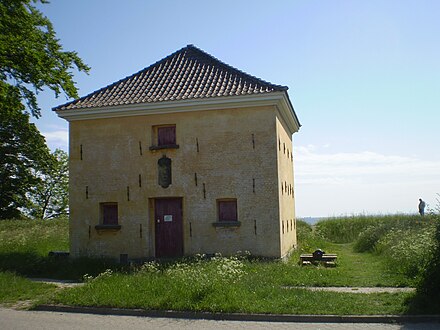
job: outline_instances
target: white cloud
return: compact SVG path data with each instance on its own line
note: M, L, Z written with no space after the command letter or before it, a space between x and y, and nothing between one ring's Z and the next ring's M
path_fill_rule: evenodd
M296 207L298 216L325 216L343 214L370 213L370 214L383 213L410 212L416 211L417 200L421 197L427 200L431 205L435 204L436 193L440 192L440 162L408 156L386 155L370 151L347 153L342 152L334 153L320 153L325 147L307 146L298 146L295 151L295 167Z
M399 178L405 181L422 180L434 180L440 182L440 162L423 160L417 158L391 155L385 155L369 151L354 153L321 153L315 152L316 148L302 147L297 147L295 152L296 154L295 172L298 182L305 183L313 183L328 182L330 179L334 181L343 183L348 181L353 182L376 180L383 182L388 180L393 182Z
M51 150L55 150L57 147L66 151L68 148L68 137L69 135L68 130L62 129L56 129L58 130L42 132L42 134L46 139L46 141L48 145Z

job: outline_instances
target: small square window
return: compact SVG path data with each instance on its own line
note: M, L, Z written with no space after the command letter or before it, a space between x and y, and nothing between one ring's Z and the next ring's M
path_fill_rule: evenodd
M153 144L150 148L150 150L169 149L176 149L180 147L176 143L176 125L160 125L158 126L153 126L152 132L153 136L152 137Z
M157 145L159 146L176 145L176 129L175 125L171 126L167 126L157 127Z
M232 199L230 200L219 200L217 201L218 209L218 221L221 222L225 222L238 221L237 212L237 201L236 199Z
M118 225L118 204L116 203L101 203L101 220L103 225Z

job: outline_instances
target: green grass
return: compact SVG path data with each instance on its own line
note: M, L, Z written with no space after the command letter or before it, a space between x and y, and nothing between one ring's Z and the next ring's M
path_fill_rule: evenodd
M387 277L382 272L384 265L376 262L366 270L365 266L372 260L354 253L349 245L332 244L338 253L347 254L336 268L314 267L302 267L298 265L295 258L288 262L252 260L236 258L216 258L212 260L196 258L164 264L149 263L129 274L115 273L108 271L95 278L91 278L86 286L63 291L52 299L51 303L84 306L98 306L128 308L163 309L222 312L265 313L320 314L402 314L408 311L407 303L414 295L409 293L387 294L355 294L327 292L312 292L297 286L374 286L378 285L395 286L403 285L401 277L395 277L390 272ZM349 269L344 266L353 264L356 260L358 264Z
M261 313L321 314L400 314L406 311L405 301L412 295L406 294L354 294L323 292L313 292L303 289L286 289L267 278L261 282L261 275L257 273L251 273L241 281L224 285L214 282L204 286L193 279L192 284L161 273L154 275L134 275L115 274L103 279L96 280L83 287L69 289L59 293L52 302L70 305L89 306L100 306L126 308L137 308L159 310L182 310L224 312Z
M353 249L357 252L369 252L378 260L387 265L387 268L397 274L401 274L410 279L415 283L422 281L429 263L435 253L435 249L438 243L435 234L438 220L437 215L431 214L422 218L418 215L359 216L355 217L330 219L319 222L316 226L316 235L325 241L338 243L349 242L354 243Z
M42 283L36 283L29 280L25 278L21 277L9 272L0 272L0 304L3 305L9 306L18 302L19 301L26 301L30 300L33 301L41 299L46 299L55 292L56 288L54 285Z
M42 256L46 255L50 250L61 250L68 251L69 246L68 235L68 221L65 217L59 219L42 221L32 220L0 220L0 253L7 253L12 251L18 253L31 253Z
M416 280L407 277L400 273L393 272L388 266L383 258L379 258L370 253L357 253L353 251L353 243L340 244L332 243L327 243L322 246L317 246L329 253L335 253L338 255L337 266L332 268L308 266L304 267L297 266L293 273L286 274L285 278L288 285L321 286L350 286L373 287L395 287L416 286ZM296 258L291 262L296 262Z

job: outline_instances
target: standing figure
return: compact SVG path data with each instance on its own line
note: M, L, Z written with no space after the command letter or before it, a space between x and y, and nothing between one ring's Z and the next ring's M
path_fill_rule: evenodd
M424 216L424 212L425 206L426 205L424 201L420 198L419 200L419 204L418 206L419 212L421 216Z

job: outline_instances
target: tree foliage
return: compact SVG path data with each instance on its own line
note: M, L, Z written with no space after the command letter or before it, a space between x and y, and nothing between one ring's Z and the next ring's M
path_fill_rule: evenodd
M40 183L40 178L34 174L40 169L45 167L50 157L50 153L44 138L39 132L35 125L29 122L29 115L23 112L24 108L17 97L15 88L0 81L0 102L1 106L0 117L0 219L15 218L20 217L22 209L28 207L28 199L26 195L33 187Z
M39 181L29 193L30 206L28 212L29 215L37 219L48 219L68 214L68 170L68 157L67 153L57 148L54 153L51 154L50 160L46 162L38 175Z
M89 68L74 51L65 51L57 38L51 22L34 5L38 3L47 4L47 0L0 0L0 219L19 217L23 214L39 218L47 218L67 212L67 154L57 151L51 155L43 137L34 124L30 123L30 114L38 118L42 114L37 102L37 93L46 88L52 89L57 97L64 92L67 97L78 97L72 70L88 72Z
M14 96L26 104L32 115L36 117L40 117L40 109L37 104L36 93L46 87L54 91L56 96L60 95L63 90L68 97L78 98L77 91L71 70L76 68L80 71L88 72L89 68L74 51L64 51L48 18L44 17L32 4L37 2L48 3L44 0L0 0L0 81L15 87Z

